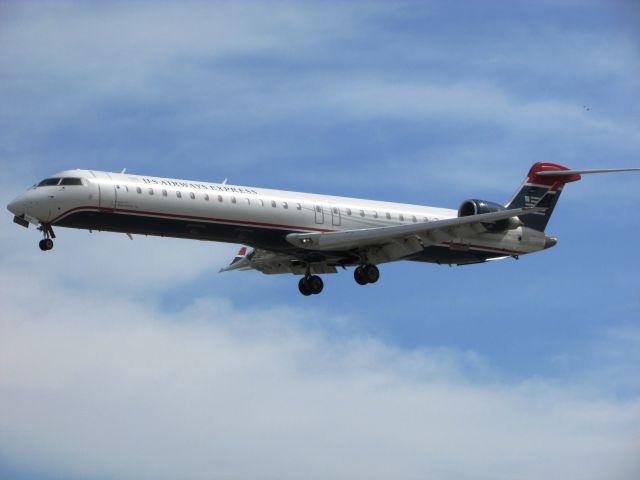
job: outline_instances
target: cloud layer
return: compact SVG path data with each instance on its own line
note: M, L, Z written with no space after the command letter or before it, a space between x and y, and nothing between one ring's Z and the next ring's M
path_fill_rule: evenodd
M97 294L78 295L28 276L5 271L0 295L3 306L0 346L0 389L3 401L0 429L3 433L2 455L16 463L66 476L110 478L300 478L387 478L392 475L404 478L632 478L640 472L637 459L640 425L640 402L602 397L579 386L534 379L514 384L475 381L488 366L472 354L447 350L401 350L367 337L328 338L321 330L307 327L320 312L302 312L294 309L242 310L216 297L198 299L172 316L151 305ZM471 378L464 372L470 368L477 372Z

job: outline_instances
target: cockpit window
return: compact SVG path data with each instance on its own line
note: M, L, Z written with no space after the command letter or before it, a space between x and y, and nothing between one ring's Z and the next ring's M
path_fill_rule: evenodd
M73 185L83 185L82 180L81 178L63 178L61 182L60 181L60 185L68 186Z
M49 186L54 186L58 184L60 180L60 178L58 177L56 178L49 178L42 181L38 184L38 187Z

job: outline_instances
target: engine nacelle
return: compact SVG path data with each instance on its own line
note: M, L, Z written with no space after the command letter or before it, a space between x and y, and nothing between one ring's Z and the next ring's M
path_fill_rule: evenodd
M494 202L477 199L471 199L463 201L458 210L458 217L462 217L490 213L497 212L506 210L507 209L503 206ZM518 228L522 223L518 217L513 217L506 219L494 222L482 224L487 231L492 232L501 232Z

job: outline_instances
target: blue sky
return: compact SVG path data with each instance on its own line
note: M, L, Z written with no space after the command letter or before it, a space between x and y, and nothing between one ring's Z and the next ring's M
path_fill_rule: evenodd
M0 251L0 476L23 478L325 477L477 478L636 478L640 472L640 381L640 314L638 216L640 175L591 176L567 187L547 230L560 238L554 249L520 259L459 268L407 263L383 265L381 282L361 289L348 272L326 277L324 294L307 299L297 294L296 277L215 272L232 258L236 246L59 230L55 249L44 256L37 248L37 232L16 227L5 210ZM76 167L215 181L457 208L465 198L508 201L534 161L553 161L575 168L639 167L640 133L640 9L634 2L568 1L545 2L255 2L18 2L0 5L0 193L3 206L29 185L55 171Z

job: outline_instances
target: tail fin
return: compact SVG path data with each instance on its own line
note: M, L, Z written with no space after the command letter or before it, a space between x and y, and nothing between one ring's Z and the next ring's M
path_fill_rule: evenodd
M532 166L523 184L506 206L509 209L528 207L543 207L547 209L543 212L532 213L519 217L524 225L539 231L544 231L558 201L564 185L581 179L580 175L571 171L566 167L557 164L540 162ZM541 172L559 172L552 175L540 175ZM566 174L562 173L567 170Z

